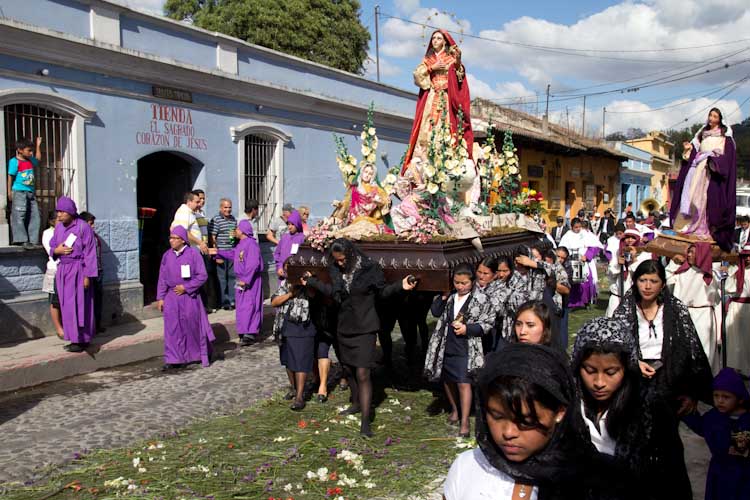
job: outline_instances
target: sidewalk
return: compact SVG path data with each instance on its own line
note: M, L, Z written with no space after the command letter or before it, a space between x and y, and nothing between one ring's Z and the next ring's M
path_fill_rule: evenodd
M0 393L37 385L99 370L132 363L163 355L163 317L109 326L105 333L97 335L85 353L71 353L64 351L63 347L67 342L56 337L46 337L14 344L0 345ZM208 316L217 339L216 345L228 342L236 342L235 312L220 310ZM269 330L272 323L272 308L266 307L264 313L264 326Z

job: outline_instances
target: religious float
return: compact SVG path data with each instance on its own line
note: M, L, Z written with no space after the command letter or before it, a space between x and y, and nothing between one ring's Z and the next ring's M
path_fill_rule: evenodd
M378 174L377 161L378 140L371 106L361 134L361 161L350 154L343 139L336 136L337 162L346 190L343 200L333 202L334 212L312 228L306 242L289 261L288 276L293 282L308 270L327 282L329 259L326 250L336 237L357 240L359 248L382 266L388 281L394 281L413 274L419 281L418 289L425 291L450 290L450 270L459 263L477 264L483 257L515 253L519 248L539 242L542 231L534 219L540 215L542 194L530 189L521 179L519 161L510 131L506 132L500 149L494 142L495 133L491 124L484 147L475 143L469 115L470 105L469 90L459 48L447 32L437 30L432 36L425 57L414 73L415 82L420 89L409 146L398 165L388 170L381 182ZM401 201L394 206L393 198Z

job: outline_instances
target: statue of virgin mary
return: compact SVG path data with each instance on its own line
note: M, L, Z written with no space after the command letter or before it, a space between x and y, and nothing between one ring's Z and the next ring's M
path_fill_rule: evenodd
M402 175L411 163L417 145L424 151L429 151L429 143L433 128L440 127L443 118L442 101L446 104L451 133L455 134L461 129L471 158L473 147L473 136L470 117L470 94L465 69L461 61L461 51L449 33L444 30L437 30L432 34L425 56L414 72L414 82L420 89L409 145L402 167ZM463 115L460 123L458 123L459 109Z

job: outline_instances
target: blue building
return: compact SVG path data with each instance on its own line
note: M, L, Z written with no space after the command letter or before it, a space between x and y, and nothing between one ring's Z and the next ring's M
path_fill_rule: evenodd
M625 155L628 159L622 162L620 173L620 187L617 206L620 214L624 211L628 204L632 203L633 212L637 212L640 208L641 203L646 199L651 197L652 157L651 153L642 150L626 143L620 141L613 143L614 147Z
M343 195L343 187L336 166L333 133L344 136L350 149L357 152L359 136L370 102L375 103L381 173L401 157L410 131L416 96L412 93L168 19L139 12L107 0L14 0L2 3L0 22L0 91L0 164L6 165L15 153L13 144L18 137L43 136L43 160L37 175L37 193L42 209L43 228L58 196L67 195L97 217L96 230L104 242L105 322L116 322L149 314L148 304L153 298L159 262L172 216L186 190L201 188L207 192L206 215L218 214L219 197L230 197L239 219L246 199L256 198L261 204L260 232L278 220L282 203L304 204L312 208L313 218L330 214L330 201ZM40 293L47 255L9 246L6 197L0 196L0 319L6 326L0 342L51 334L46 294ZM139 220L139 208L156 208L155 217ZM1 175L0 183L6 191L6 175Z

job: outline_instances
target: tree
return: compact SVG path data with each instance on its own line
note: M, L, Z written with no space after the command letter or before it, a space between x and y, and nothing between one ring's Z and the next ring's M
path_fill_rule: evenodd
M370 35L359 19L360 4L358 0L167 0L164 8L166 15L173 19L189 21L196 26L212 31L217 31L265 47L346 71L360 74L364 72L363 64L367 57L367 51Z

